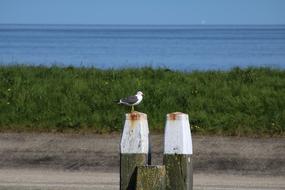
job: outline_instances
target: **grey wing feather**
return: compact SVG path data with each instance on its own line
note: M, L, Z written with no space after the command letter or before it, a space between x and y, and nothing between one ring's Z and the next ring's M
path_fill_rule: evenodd
M122 102L125 102L129 104L133 104L137 102L138 100L139 99L135 96L129 96L129 97L121 99Z

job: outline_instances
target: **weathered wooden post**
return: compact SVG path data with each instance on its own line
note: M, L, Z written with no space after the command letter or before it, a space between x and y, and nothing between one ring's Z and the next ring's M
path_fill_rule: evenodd
M147 119L147 115L143 113L137 112L134 112L126 114L126 118L123 131L120 147L120 190L131 190L135 189L137 176L136 175L137 171L136 170L138 166L146 165L148 163L149 141L149 131Z
M162 166L156 165L154 166L138 166L137 169L136 189L137 190L165 190L166 175L165 166Z
M165 166L166 170L166 174L167 178L166 187L167 190L193 190L193 175L191 155L192 155L192 140L188 115L180 112L174 112L176 113L167 114L167 118L165 130L164 147L164 153L163 162Z

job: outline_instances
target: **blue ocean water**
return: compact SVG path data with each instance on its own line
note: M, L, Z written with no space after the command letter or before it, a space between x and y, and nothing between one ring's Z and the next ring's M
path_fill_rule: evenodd
M206 70L213 69L226 70L237 66L241 67L256 66L265 66L281 68L285 68L285 25L255 26L246 25L216 26L190 26L185 25L173 26L144 26L110 25L0 25L0 63L5 65L12 64L53 65L70 66L68 65L104 68L140 67L146 66L159 67L165 67L178 70Z

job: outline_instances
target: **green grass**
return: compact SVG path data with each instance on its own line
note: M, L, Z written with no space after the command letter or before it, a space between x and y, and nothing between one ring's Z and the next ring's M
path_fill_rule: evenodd
M0 131L69 131L106 133L107 132L119 131L123 128L124 115L131 108L116 105L113 100L133 94L138 90L143 91L145 95L142 103L135 109L148 114L150 128L154 131L163 131L166 114L172 112L179 111L189 113L192 132L198 134L246 136L284 136L285 128L285 70L262 68L252 68L242 69L236 68L230 71L196 71L188 73L161 69L143 68L139 69L103 70L92 68L72 68L22 66L0 66Z

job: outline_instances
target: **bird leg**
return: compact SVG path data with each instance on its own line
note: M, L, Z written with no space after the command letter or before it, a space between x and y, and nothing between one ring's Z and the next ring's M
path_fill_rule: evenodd
M134 106L132 106L132 108L131 112L132 112L136 111L134 110Z

